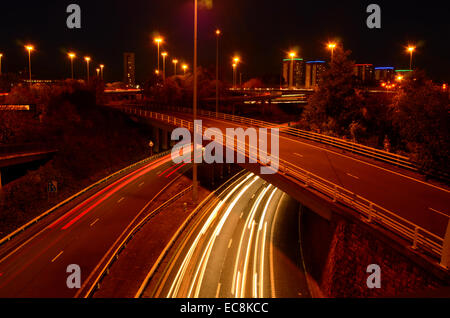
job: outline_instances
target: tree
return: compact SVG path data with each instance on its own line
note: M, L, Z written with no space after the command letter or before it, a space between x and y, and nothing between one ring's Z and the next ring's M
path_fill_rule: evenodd
M361 106L363 99L360 92L355 89L355 82L353 73L354 67L354 62L349 59L350 51L346 51L338 47L335 51L333 60L329 69L325 72L317 90L311 97L308 104L305 108L303 115L304 121L312 128L328 134L346 135L350 135L349 127L353 124L359 123L362 117Z
M448 170L448 163L450 159L450 102L449 95L445 93L437 86L432 83L422 71L416 71L411 78L406 80L394 98L392 106L393 116L393 123L402 139L403 142L415 161L420 164L423 171L427 173L435 169Z

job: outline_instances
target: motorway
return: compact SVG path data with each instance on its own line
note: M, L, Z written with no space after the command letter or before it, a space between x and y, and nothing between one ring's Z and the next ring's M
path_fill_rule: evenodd
M174 248L169 262L161 269L163 273L158 281L150 284L143 297L170 298L286 298L310 297L299 242L298 203L281 191L253 174L247 172L232 179L216 191L217 195L209 199L197 215Z
M95 279L99 269L116 244L126 235L128 230L146 214L153 200L159 192L176 179L178 175L184 173L189 169L189 165L173 165L170 154L154 161L143 165L115 179L104 188L94 191L70 208L58 210L51 215L23 233L23 237L18 237L0 248L0 298L65 298L82 296L90 287L91 282ZM82 289L68 289L66 282L70 274L65 272L70 264L80 265Z
M418 175L413 176L399 172L399 169L395 170L354 156L344 154L329 148L320 147L292 136L287 135L280 132L279 157L295 166L299 167L363 197L443 238L449 221L450 213L450 191L448 187L436 185L420 180ZM202 121L203 127L218 128L225 133L227 128L246 128L245 124L225 121L203 116L198 116ZM165 112L171 115L185 120L192 121L192 115L178 112Z

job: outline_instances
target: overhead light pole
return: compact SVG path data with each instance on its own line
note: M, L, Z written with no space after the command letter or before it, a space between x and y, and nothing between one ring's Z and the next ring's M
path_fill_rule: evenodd
M413 56L413 54L416 49L416 47L412 46L408 46L407 50L410 54L410 68L408 69L412 70Z
M165 81L166 77L166 58L168 55L168 53L166 52L164 52L161 54L163 58L163 81Z
M329 43L328 45L328 49L332 50L331 51L331 62L335 61L334 60L334 51L337 46L337 44L335 43Z
M90 64L91 58L89 57L85 57L85 59L87 66L87 83L89 83L90 79Z
M289 87L292 89L294 86L294 60L296 56L296 53L294 52L290 52L289 55L291 59L289 77Z
M160 37L155 38L154 40L157 45L157 59L158 59L157 63L158 67L157 70L160 71L160 46L163 41L164 40Z
M100 71L101 75L100 75L102 82L104 78L104 69L105 65L101 64L100 67Z
M184 76L185 76L188 68L188 65L187 64L183 64L182 67L182 68L184 72Z
M176 77L177 73L177 65L179 61L176 59L175 59L172 61L174 65L174 74Z
M0 77L2 74L2 59L3 55L4 54L0 53Z
M194 46L193 77L194 75L193 84L193 107L194 139L193 178L193 200L195 204L198 200L198 167L195 161L196 159L196 150L197 145L195 143L196 130L197 110L198 77L197 70L198 48L197 44L198 40L198 0L194 0Z
M70 58L71 64L71 78L73 81L74 77L74 70L73 61L75 57L76 59L76 54L74 53L68 53L68 57Z
M29 85L31 86L32 81L31 64L31 53L34 49L35 48L31 45L27 45L26 47L25 45L25 48L28 52L29 64L28 62L29 66Z
M234 82L234 87L236 90L237 86L237 71L238 65L240 61L240 58L239 57L235 57L233 60L234 64L233 62Z
M216 32L216 117L218 117L219 109L219 41L221 34L221 30L217 29Z

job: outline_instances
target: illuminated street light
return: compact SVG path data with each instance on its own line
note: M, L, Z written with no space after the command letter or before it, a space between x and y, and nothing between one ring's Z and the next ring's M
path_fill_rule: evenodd
M90 67L89 67L91 59L90 57L86 57L84 58L87 64L87 81L89 84L90 76Z
M331 51L331 60L333 63L334 57L334 51L337 46L337 44L335 43L329 43L328 45L328 49L332 50Z
M2 74L2 59L3 55L4 54L0 53L0 77Z
M292 52L289 53L289 56L291 59L290 73L289 80L289 87L292 88L294 87L294 60L296 56L296 53L292 51Z
M76 54L74 53L68 53L68 57L70 58L71 62L71 77L73 81L74 78L74 72L73 61L75 57L76 59Z
M412 70L412 66L413 54L416 49L416 47L412 46L408 46L407 50L410 54L410 68L408 69Z
M398 75L396 78L397 81L400 82L405 78L401 75Z
M165 82L166 76L166 58L168 55L168 53L166 52L164 52L161 54L163 58L163 79Z
M99 78L100 76L100 68L96 68L97 77Z
M182 68L184 72L184 75L186 75L186 72L188 68L188 65L184 64L183 63Z
M221 34L221 30L217 29L216 32L216 117L218 117L219 109L219 41Z
M179 61L176 59L175 58L172 62L174 65L174 74L176 77L177 73L177 65Z
M102 64L100 66L101 74L101 78L103 81L104 75L104 67L106 67Z
M25 45L25 49L28 51L29 63L29 76L30 86L31 84L32 79L31 70L31 53L34 49L35 48L31 45L27 45L26 47Z
M233 60L234 63L232 64L233 68L233 86L236 90L237 86L237 71L238 65L240 61L240 58L238 57L233 58Z
M158 63L157 61L158 67L158 72L160 69L160 46L163 41L164 40L160 37L158 37L154 39L154 41L157 45L157 55Z

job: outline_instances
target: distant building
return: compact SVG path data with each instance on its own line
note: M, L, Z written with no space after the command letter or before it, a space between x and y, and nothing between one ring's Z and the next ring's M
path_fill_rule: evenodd
M374 66L371 64L355 64L354 69L354 74L357 79L359 85L370 85L374 84L374 80L375 76L374 71Z
M305 63L303 59L301 58L294 58L293 86L296 88L300 88L304 87L305 83ZM284 59L283 62L283 77L285 85L285 87L289 87L290 81L291 67L292 59Z
M324 61L310 61L306 63L305 80L305 88L313 88L317 87L319 83L322 78L323 74L326 70L326 62Z
M389 82L394 80L395 74L395 68L393 67L376 67L375 70L375 81L378 82Z
M135 54L133 53L124 53L124 78L123 82L125 83L127 87L135 87L136 83L135 76Z

